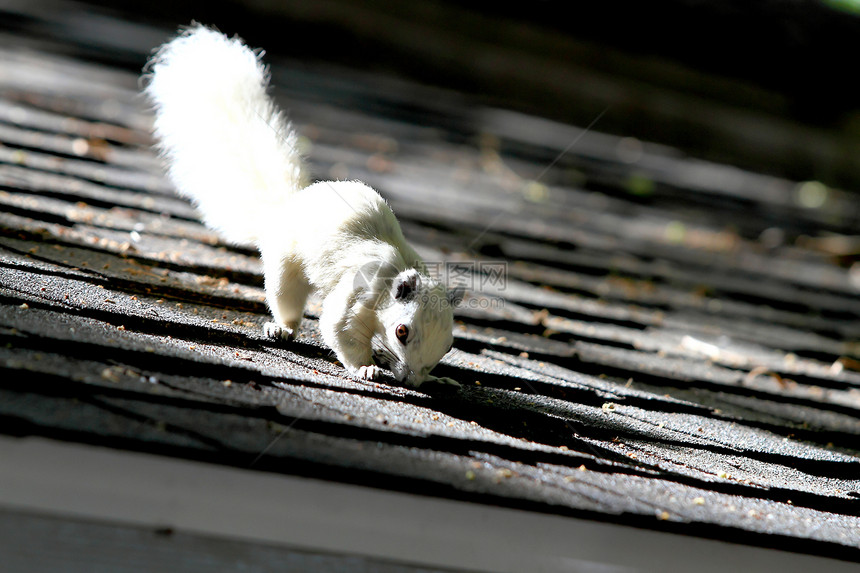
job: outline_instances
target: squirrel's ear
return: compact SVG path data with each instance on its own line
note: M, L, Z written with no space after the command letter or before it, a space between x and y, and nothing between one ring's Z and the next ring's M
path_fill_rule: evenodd
M420 276L417 270L410 269L399 274L395 279L394 292L394 299L402 301L408 301L416 295L420 287Z
M466 290L464 285L458 285L448 290L447 297L448 295L448 301L451 306L454 307L458 306L462 301L465 295Z

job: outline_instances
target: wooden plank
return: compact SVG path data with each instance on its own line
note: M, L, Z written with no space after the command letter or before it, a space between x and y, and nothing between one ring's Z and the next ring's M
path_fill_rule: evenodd
M372 571L382 573L406 572L411 573L435 573L443 570L383 561L367 557L317 553L179 532L167 527L153 530L67 518L47 517L28 513L0 512L0 533L4 540L4 570L9 573L46 573L60 570L70 573L125 573L178 570L194 573L235 572L262 573L275 570L315 573L360 573Z

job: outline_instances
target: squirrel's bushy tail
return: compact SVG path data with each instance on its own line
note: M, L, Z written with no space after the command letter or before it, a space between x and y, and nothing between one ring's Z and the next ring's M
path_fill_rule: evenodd
M228 240L236 242L255 242L268 216L294 191L303 186L301 159L296 150L297 137L284 117L267 94L268 74L257 53L245 46L238 38L230 39L218 32L201 25L194 25L159 49L150 62L146 94L156 106L155 132L161 149L168 162L169 174L179 192L193 200L199 207L207 224L221 232Z

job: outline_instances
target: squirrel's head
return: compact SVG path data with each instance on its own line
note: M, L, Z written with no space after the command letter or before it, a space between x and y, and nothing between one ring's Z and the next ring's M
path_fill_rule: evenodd
M373 338L372 343L378 361L389 367L398 380L414 386L420 385L428 376L431 370L452 347L453 339L453 308L457 301L454 294L448 292L443 284L413 269L409 269L398 274L391 283L388 303L378 310L381 330Z

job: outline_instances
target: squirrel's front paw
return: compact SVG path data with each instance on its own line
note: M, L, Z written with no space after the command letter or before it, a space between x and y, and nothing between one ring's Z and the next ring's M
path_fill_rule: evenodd
M353 374L360 379L367 380L374 380L378 378L381 372L381 370L378 366L374 365L360 366Z
M292 341L295 336L294 330L288 327L280 325L274 322L266 322L263 326L264 335L270 338L277 339L281 339L287 341Z

